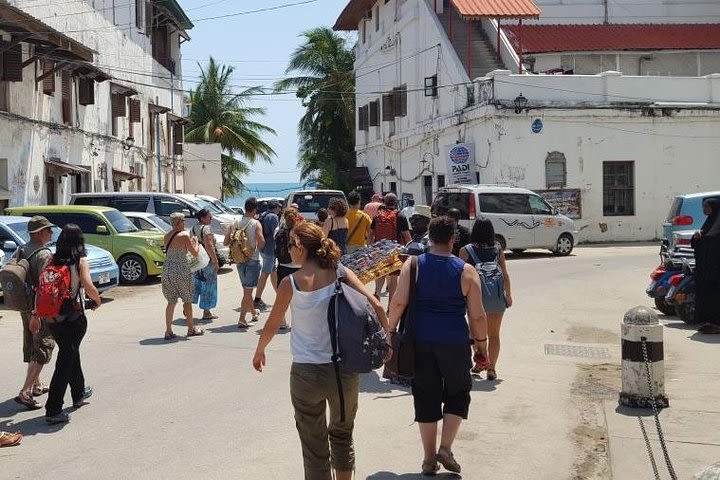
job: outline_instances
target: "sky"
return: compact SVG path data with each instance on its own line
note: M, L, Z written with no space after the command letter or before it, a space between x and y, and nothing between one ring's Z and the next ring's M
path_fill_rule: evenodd
M346 4L346 0L179 0L182 7L196 26L188 32L192 40L182 45L184 89L192 88L200 73L198 62L205 63L211 54L217 61L235 67L233 84L238 86L237 91L250 86L270 86L283 76L290 56L302 41L300 33L319 26L332 26ZM257 119L277 132L275 136L268 136L264 139L275 151L277 155L272 165L259 163L252 167L253 171L244 181L248 183L281 183L298 181L297 152L298 147L297 124L304 112L299 100L292 94L256 97L251 105L267 108L266 116ZM234 16L224 19L198 20L204 18L296 3L302 1L309 3L274 10Z

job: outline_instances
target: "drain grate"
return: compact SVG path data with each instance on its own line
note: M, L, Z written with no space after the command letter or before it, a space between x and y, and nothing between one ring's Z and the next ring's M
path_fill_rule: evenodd
M607 348L582 346L578 345L556 344L545 344L545 355L552 355L573 357L586 358L594 358L605 359L610 357L609 351Z

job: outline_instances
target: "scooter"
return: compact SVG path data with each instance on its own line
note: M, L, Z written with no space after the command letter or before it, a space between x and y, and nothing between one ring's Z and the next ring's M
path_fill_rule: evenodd
M668 250L661 247L660 257L661 263L650 275L651 282L646 290L646 294L654 300L656 308L662 313L666 315L675 315L676 311L674 306L667 303L665 298L671 287L670 281L673 276L681 272L683 263L681 259L668 254Z
M665 298L665 302L669 305L674 306L676 313L681 320L687 324L692 325L696 323L695 318L695 296L694 261L683 260L682 272L674 275L670 279L670 288Z

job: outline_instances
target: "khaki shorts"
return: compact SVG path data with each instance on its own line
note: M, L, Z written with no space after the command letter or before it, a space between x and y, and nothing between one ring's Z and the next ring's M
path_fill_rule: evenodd
M21 313L23 328L23 360L26 364L32 362L44 365L50 362L52 357L52 353L55 346L55 342L47 326L43 321L41 328L37 335L33 335L29 328L30 318L30 313Z

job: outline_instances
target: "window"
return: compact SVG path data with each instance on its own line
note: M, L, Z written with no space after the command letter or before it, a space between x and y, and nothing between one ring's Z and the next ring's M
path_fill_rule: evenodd
M139 197L131 196L126 198L117 198L112 201L111 206L116 209L122 211L143 212L147 212L150 199L149 197Z
M503 194L489 193L479 195L480 203L480 211L484 213L522 214L532 214L527 194Z
M136 26L140 32L145 31L145 0L135 0L135 18Z
M62 113L63 123L67 125L73 125L72 90L72 78L69 71L63 70L61 74L61 83L62 105Z
M397 194L397 182L390 182L390 187L389 185L390 192Z
M75 198L72 204L75 205L80 205L103 206L110 206L111 202L111 199L107 197L80 196Z
M380 23L379 6L376 6L375 9L375 30L376 32L379 31L380 27Z
M438 85L437 74L429 77L425 77L424 82L424 96L427 97L437 98L438 94Z
M126 97L119 93L111 93L111 97L112 135L116 137L119 133L118 124L118 118L126 116Z
M379 102L380 101L376 100L369 103L369 126L379 126L380 122Z
M427 175L423 177L423 185L424 201L426 205L432 204L432 176Z
M368 105L366 105L358 108L358 129L362 131L367 131L369 126L369 109Z
M366 23L367 22L363 19L361 22L361 33L362 43L365 44L367 40Z
M445 185L445 175L438 175L437 178L437 185L438 189L443 188Z
M386 94L382 96L382 121L393 121L395 116L393 106L394 108L393 95L391 94Z
M53 72L54 66L54 62L50 60L43 60L42 65L43 77L42 84L42 89L43 93L50 96L54 95L55 89L55 73Z
M155 200L155 213L162 217L166 217L171 215L172 213L184 210L190 211L190 207L184 203L169 197L161 198ZM189 213L193 213L192 211Z
M23 82L22 69L22 44L20 43L9 48L5 45L9 43L0 40L0 51L3 51L0 55L0 80L8 82Z
M94 80L89 78L78 78L78 103L83 106L94 104L95 88L94 86L95 84Z
M118 233L129 233L134 232L138 230L132 222L122 213L118 211L112 210L107 211L103 212L104 217L110 222Z
M182 124L178 123L174 123L172 128L173 134L173 148L172 150L174 155L182 155L183 151L184 137L184 128Z
M37 214L42 215L48 219L51 222L61 228L70 223L74 223L78 225L83 233L88 234L97 234L97 226L105 225L100 219L91 214L73 213L53 213L37 212L28 215L32 216Z
M529 202L532 213L536 215L552 215L552 207L546 203L543 199L539 197L534 195L529 195Z
M566 159L563 153L556 151L548 153L545 163L546 188L550 189L553 188L565 188L567 179L566 163Z
M634 207L634 162L630 161L609 161L603 163L603 214L606 216L632 216L635 214Z
M432 204L431 211L433 215L442 215L452 208L457 208L460 212L460 218L464 220L469 219L469 206L471 201L473 201L469 192L443 192L438 195Z
M7 82L0 81L0 111L8 111L8 91Z
M403 117L407 115L407 85L403 85L393 89L393 106L394 116L399 116Z

